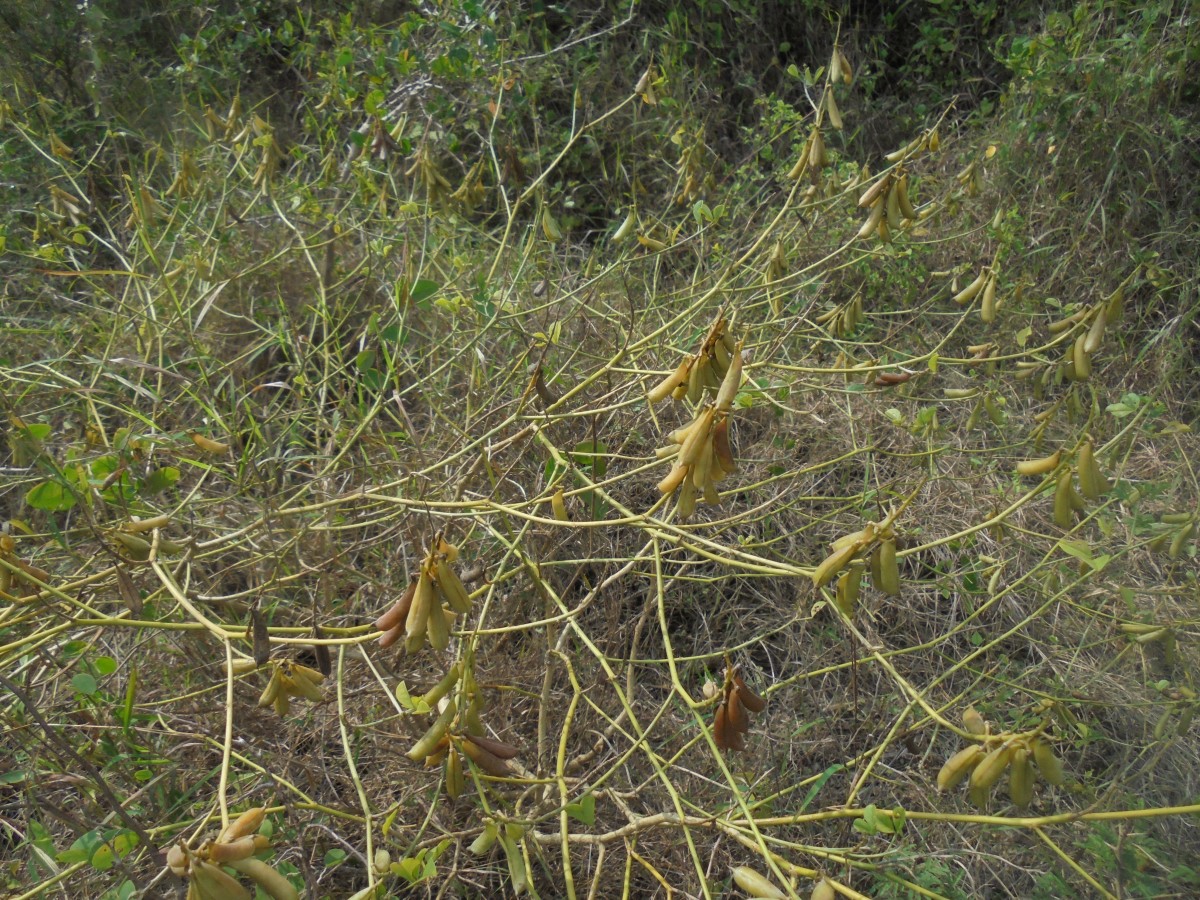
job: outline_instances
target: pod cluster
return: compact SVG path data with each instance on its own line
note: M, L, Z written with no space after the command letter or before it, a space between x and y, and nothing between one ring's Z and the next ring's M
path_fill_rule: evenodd
M1050 785L1062 785L1065 779L1063 767L1049 742L1039 732L1033 734L991 733L989 724L972 707L962 716L966 730L978 737L978 741L959 750L946 760L937 777L938 791L952 790L965 781L969 784L970 801L978 808L985 809L991 792L1007 772L1009 797L1018 808L1026 808L1032 800L1035 780L1038 775Z
M721 501L716 485L738 469L729 438L729 419L733 400L741 383L742 369L741 345L736 345L734 355L719 386L715 402L699 409L689 424L671 433L669 445L656 451L659 459L672 459L672 469L658 484L661 494L670 494L678 490L677 512L681 518L688 518L694 513L698 497L713 506Z
M729 323L719 314L697 352L685 358L674 371L648 392L648 398L652 404L670 397L680 401L685 397L694 404L699 403L707 391L715 395L719 393L730 369L737 365L740 380L740 360L739 347L727 329Z
M859 198L857 206L868 210L868 216L858 232L858 238L865 240L876 234L882 242L890 242L893 233L902 230L906 224L919 220L919 215L911 203L909 177L902 167L893 172L889 172L870 186Z
M479 715L482 704L472 672L458 661L438 683L419 699L428 709L439 708L439 713L432 724L405 754L411 761L423 763L427 767L444 765L444 782L447 794L456 799L465 790L464 757L485 774L496 777L508 777L514 774L510 761L518 755L518 749L502 741L487 737ZM461 705L452 692L462 700Z
M745 749L745 735L750 729L750 713L761 713L766 705L765 700L746 685L739 671L735 668L727 668L722 697L715 712L713 724L713 733L714 741L718 749L724 751L741 751Z
M245 811L226 827L215 840L206 841L194 851L181 842L172 845L166 852L167 865L173 873L188 880L187 900L250 900L255 895L221 867L225 866L250 878L266 895L276 900L299 900L299 893L283 875L254 855L270 848L270 841L266 836L257 833L265 818L265 808L257 807Z
M862 573L869 567L874 586L890 596L898 596L901 585L897 556L897 536L890 517L881 523L869 523L861 530L841 537L831 544L831 552L812 572L811 577L816 588L820 589L837 577L836 600L838 607L848 616L853 614L860 591Z
M451 564L458 558L458 548L439 535L426 555L417 574L411 578L405 590L395 604L376 620L375 625L382 633L379 638L380 647L387 648L404 636L406 650L409 654L418 652L427 640L435 650L445 650L449 643L450 631L457 616L469 614L471 607L470 596Z
M326 676L321 672L288 659L279 659L270 662L272 670L270 678L258 701L259 707L273 707L276 713L282 717L288 715L292 698L302 698L315 703L321 702L324 698L321 686ZM234 663L233 670L236 675L255 668L257 664L252 660L239 660Z

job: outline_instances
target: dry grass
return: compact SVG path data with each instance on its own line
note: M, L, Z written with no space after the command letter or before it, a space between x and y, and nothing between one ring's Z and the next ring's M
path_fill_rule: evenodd
M663 190L639 200L641 234L677 237L662 251L577 230L555 244L540 229L538 191L498 178L506 146L490 143L480 210L430 196L403 159L360 156L340 179L321 181L318 161L345 163L341 148L297 144L299 162L256 185L254 134L204 136L200 115L159 166L128 173L163 205L132 217L131 197L95 196L79 223L30 208L1 310L9 442L0 510L15 541L0 620L9 774L0 795L14 895L114 896L125 880L149 897L172 889L156 850L210 831L234 809L270 806L276 861L309 896L345 897L378 881L393 895L409 889L400 872L371 870L378 849L400 862L439 849L435 870L413 895L502 896L513 890L504 852L467 850L488 822L514 823L532 892L553 896L719 896L734 865L751 865L802 895L822 872L847 896L1044 896L1059 890L1115 896L1195 884L1195 734L1176 724L1194 708L1195 539L1153 548L1163 513L1196 513L1196 437L1187 356L1195 347L1195 257L1095 264L1091 244L1119 240L1097 217L1051 247L1062 261L1050 268L1038 236L1073 216L1023 177L1032 149L989 157L970 131L906 162L932 215L888 244L857 240L859 184L808 201L783 166L749 191L738 178L703 188L715 222L677 206L668 162L644 179ZM666 470L653 451L692 416L686 403L646 404L645 392L692 350L722 308L748 347L747 381L733 413L739 472L722 485L722 502L680 522L655 486ZM475 673L488 733L519 748L517 775L497 780L471 769L463 797L445 797L442 768L411 764L403 755L432 721L396 699L398 682L418 696L458 661ZM971 703L1001 732L1047 725L1069 776L1020 811L1000 789L985 810L934 788L940 764L968 739L960 717ZM374 627L441 530L463 549L459 570L481 567L472 608L446 652L379 650ZM832 541L898 509L902 593L890 598L868 582L849 618L808 577ZM228 662L251 654L248 625L253 609L267 617L273 655L316 664L314 625L333 655L323 703L297 702L284 718L256 706L264 675L232 676ZM1019 360L1058 361L1073 335L1047 332L1051 320L1104 299L1126 282L1125 320L1109 328L1087 382L1055 381L1038 395L1016 375ZM1051 518L1052 479L1016 477L1014 463L1062 448L1069 463L1086 433L1114 486L1065 531ZM705 681L720 683L728 661L768 698L740 754L717 750ZM994 325L950 301L952 268L964 284L1000 251L1004 305ZM102 872L93 856L51 858L86 834L117 840L132 818L148 841ZM171 516L149 561L131 559L110 531L155 513ZM44 184L86 196L89 161L44 154ZM655 109L623 95L608 110L643 140L667 127ZM863 290L864 321L844 336L815 320ZM861 831L867 806L908 813L897 835ZM1118 626L1135 621L1171 627L1177 644L1135 643ZM186 152L200 167L195 194L164 194ZM29 490L59 484L71 509L35 509ZM954 177L971 160L987 172L983 193L972 197ZM43 151L48 136L18 117L14 139ZM762 274L777 241L788 271L767 285ZM858 172L853 146L838 153L840 184ZM169 466L179 481L155 493L144 479ZM995 340L999 362L980 362L967 347ZM555 519L549 498L562 487L572 520ZM229 448L208 454L187 436L191 428ZM877 386L877 372L912 371L902 386ZM1002 408L995 422L975 409L985 392ZM540 397L530 378L540 364L551 397ZM603 443L604 473L580 444ZM1029 213L989 225L998 206ZM943 390L975 387L980 395L950 400Z

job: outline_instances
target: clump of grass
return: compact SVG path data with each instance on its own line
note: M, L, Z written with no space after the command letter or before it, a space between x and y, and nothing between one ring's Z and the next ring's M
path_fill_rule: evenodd
M314 897L425 886L485 894L599 895L616 878L627 893L715 895L746 865L784 891L975 896L1009 887L1024 896L1062 884L1117 895L1167 880L1131 865L1124 850L1187 859L1194 656L1186 597L1195 591L1197 488L1184 359L1195 265L1159 233L1121 237L1100 218L1057 199L1026 175L1044 165L1064 191L1073 182L1037 141L1006 141L1032 106L1057 123L1046 79L1063 60L1037 51L998 118L972 123L932 113L882 162L854 137L853 111L870 100L826 69L801 75L809 106L769 114L792 132L784 150L726 162L706 145L696 96L668 57L585 100L566 75L567 49L539 58L523 83L460 32L423 20L438 76L360 98L337 73L389 31L342 32L328 49L302 35L315 76L287 128L264 106L185 93L176 141L124 168L116 191L93 191L104 157L64 146L35 106L12 107L9 140L28 151L31 204L6 234L23 290L6 301L6 441L0 561L0 648L13 753L5 800L24 823L12 848L26 869L12 881L123 896L167 876L151 851L243 804L272 809L277 871ZM1054 747L1065 774L1005 791L937 795L937 769L966 740L1001 746ZM692 422L719 418L737 462L687 516L660 487ZM745 365L709 411L713 383L648 395L690 354L712 352L713 321L723 322ZM267 660L274 678L317 671L281 694L307 701L260 709ZM994 727L981 737L961 716L972 705ZM1088 271L1095 228L1111 263ZM1101 96L1132 103L1129 84L1104 84Z

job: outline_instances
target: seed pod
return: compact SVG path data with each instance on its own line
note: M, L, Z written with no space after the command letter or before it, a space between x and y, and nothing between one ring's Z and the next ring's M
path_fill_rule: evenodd
M461 661L452 665L445 676L432 688L422 696L422 700L432 709L443 697L447 695L460 680L463 669Z
M227 864L240 860L246 859L269 846L269 840L263 835L255 835L251 834L231 841L216 842L210 845L208 849L208 859L214 863Z
M659 491L663 494L670 494L684 481L689 472L690 467L677 462L667 475L659 482L658 487Z
M613 234L610 240L613 242L621 242L634 232L637 224L637 220L636 213L631 209L618 228Z
M981 810L986 810L990 793L990 789L971 786L968 796L972 805Z
M853 617L859 596L863 569L861 564L852 564L838 579L835 597L836 605L841 612L848 617Z
M486 774L496 777L509 777L513 774L513 770L506 761L474 741L469 739L461 742L462 750L474 764Z
M1101 470L1095 457L1094 448L1091 440L1086 440L1080 447L1077 464L1081 492L1085 498L1095 501L1110 490L1111 486Z
M260 609L256 606L250 611L253 653L256 664L261 666L266 664L270 656L270 641L268 629L263 615Z
M733 401L741 385L743 366L742 346L740 342L731 356L730 365L725 373L716 396L715 405L718 412L729 412L732 407Z
M254 807L243 812L221 832L218 840L223 843L235 841L254 834L258 831L266 817L266 810L262 807Z
M853 81L853 70L847 58L841 50L837 48L836 52L839 59L843 82L847 85L851 85Z
M985 267L971 283L956 294L953 298L954 302L963 305L973 300L983 288L988 276L988 271Z
M1094 318L1084 341L1083 348L1089 355L1094 353L1100 348L1108 318L1108 309L1106 305L1101 304L1099 309Z
M825 108L831 125L837 130L842 131L844 124L840 112L836 104L835 98L832 90L827 88L825 92Z
M119 543L128 557L135 561L144 562L149 559L151 544L143 538L118 530L111 532L112 537Z
M1030 752L1022 746L1014 752L1009 777L1009 788L1010 798L1016 806L1023 809L1027 807L1033 798L1033 771L1030 759Z
M1047 783L1056 786L1061 786L1065 781L1064 769L1061 761L1056 755L1051 744L1039 736L1032 741L1032 755L1041 776Z
M455 701L451 699L431 726L417 742L406 753L406 757L415 762L420 762L430 755L445 736L457 712Z
M299 893L284 876L266 863L260 860L251 858L230 864L231 867L253 879L264 892L274 900L299 900Z
M436 601L433 605L427 618L427 628L426 633L430 646L436 651L440 652L446 649L450 641L449 624L446 617L447 611L440 601Z
M1001 777L1011 761L1014 750L1012 746L1006 743L999 746L987 753L975 768L971 771L970 780L971 788L986 791L990 790Z
M423 565L420 574L416 588L413 601L407 617L405 629L407 637L407 645L416 642L418 649L427 629L427 622L432 609L436 602L436 593L427 567Z
M331 674L332 670L332 661L328 645L321 643L313 643L312 650L319 672L323 676L327 676ZM313 636L316 641L323 641L325 636L320 626L314 624L313 629Z
M566 505L563 490L559 489L553 493L551 500L552 512L555 519L562 522L570 521L570 517Z
M750 725L748 712L738 695L738 691L735 686L728 694L725 702L728 726L735 731L743 734L749 731Z
M309 675L313 670L298 666L293 664L286 676L285 685L290 681L291 689L289 693L294 696L301 696L311 702L318 703L324 701L324 696L319 686Z
M460 757L456 748L451 746L448 750L446 759L444 776L447 795L452 799L456 799L465 791L465 780Z
M152 530L156 528L166 528L171 522L170 516L164 514L145 519L134 519L121 526L121 530L131 533L144 533Z
M261 707L266 707L272 705L283 688L282 675L277 665L273 669L267 685L260 696L257 706Z
M409 581L403 593L396 603L383 614L377 618L374 624L376 628L382 631L389 631L405 622L409 613L414 598L418 580L418 576L410 576Z
M1058 465L1061 458L1061 449L1046 457L1026 460L1017 463L1016 474L1026 476L1044 475L1054 470Z
M1091 375L1091 354L1085 349L1086 335L1078 335L1072 349L1072 359L1075 371L1075 379L1079 381L1086 381Z
M232 661L232 673L236 676L246 675L258 669L259 665L254 659L239 658Z
M982 745L973 743L959 750L948 759L941 768L937 777L937 786L939 791L951 790L963 781L984 758L985 752Z
M201 900L250 900L251 895L240 883L217 866L204 860L193 858L189 870L189 880Z
M685 358L679 365L675 371L664 379L649 392L647 396L650 403L656 403L671 395L679 386L687 384L690 366L690 359Z
M1083 309L1052 323L1047 326L1047 330L1051 335L1056 335L1069 329L1086 318L1088 310Z
M456 612L465 615L469 614L471 609L471 602L470 597L461 580L451 567L448 560L439 560L436 565L438 587L444 596L449 607Z
M786 900L787 895L781 891L765 876L753 869L745 866L740 866L732 868L732 877L735 884L751 898L765 898L765 900Z
M486 750L502 760L509 760L515 758L518 754L518 749L504 742L481 735L470 734L466 736L468 741Z
M735 730L730 727L727 708L727 700L723 699L718 705L714 715L713 726L713 739L718 750L725 751L733 749L733 739L740 736Z
M495 843L499 833L499 828L495 822L489 822L478 836L469 846L469 851L473 854L478 856L488 852Z
M887 595L895 597L899 595L901 585L896 554L896 542L894 538L886 538L879 543L879 569L880 581L875 586Z
M864 240L868 238L878 230L883 223L886 205L882 198L876 198L875 202L867 219L861 227L858 233L858 238Z
M1065 468L1059 474L1054 496L1053 507L1053 518L1056 525L1063 529L1070 529L1074 524L1074 512L1071 501L1071 494L1074 490L1071 469Z
M828 878L822 877L815 886L810 896L810 900L836 900L837 892L832 883Z
M901 215L906 219L916 221L919 217L911 202L909 191L909 175L906 173L899 177L893 190L897 195L897 199Z
M562 239L563 233L557 221L548 208L543 210L541 220L541 224L544 236L550 243L555 243Z
M740 673L736 669L733 675L733 680L738 692L739 697L742 703L750 712L759 713L765 709L766 704L766 700L749 688L745 683Z
M984 324L992 324L995 320L997 312L996 292L997 290L997 276L993 271L988 278L983 291L983 298L980 311L981 315L981 319Z
M230 448L229 444L213 440L205 436L194 430L187 431L189 437L193 442L197 448L212 455L217 455L227 453Z
M809 165L814 169L821 169L829 164L829 158L827 154L823 137L819 128L814 128L809 143Z
M834 551L828 556L813 570L811 577L815 587L819 589L831 581L836 574L844 568L860 549L860 544L851 544Z
M885 212L887 224L890 229L898 231L902 229L903 221L900 210L897 192L894 185L887 193L885 200Z
M1173 560L1177 560L1182 556L1184 548L1192 536L1196 528L1196 523L1194 520L1189 522L1179 529L1171 540L1168 550L1168 557Z
M871 208L875 206L876 201L892 188L893 178L892 174L888 174L878 179L859 197L857 204L859 208Z
M188 851L182 844L176 843L167 850L166 859L168 866L174 874L180 877L186 877L189 855Z
M729 420L727 416L723 416L716 420L713 430L713 447L715 458L723 472L727 474L737 471L738 466L732 451L729 436Z
M986 735L988 730L986 722L982 716L973 706L969 706L962 716L964 726L967 731L973 734L980 735Z

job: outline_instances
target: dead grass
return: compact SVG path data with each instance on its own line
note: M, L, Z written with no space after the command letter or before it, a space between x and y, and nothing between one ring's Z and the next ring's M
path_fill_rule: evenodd
M254 145L192 131L167 156L192 152L204 173L195 197L166 199L169 172L139 173L165 207L160 216L127 223L130 201L98 197L79 229L32 208L8 242L24 258L1 303L9 442L0 507L16 546L0 563L15 576L0 607L0 653L10 765L0 798L13 895L114 896L124 880L148 897L172 889L156 850L213 829L227 809L271 806L275 860L309 896L345 897L379 880L391 894L410 890L400 872L371 873L371 854L383 847L396 863L442 847L435 871L412 895L502 896L513 890L504 852L467 850L489 821L521 826L517 848L540 896L716 896L727 888L731 866L751 865L803 895L822 872L847 896L1047 896L1062 890L1117 895L1195 884L1195 734L1176 723L1194 707L1195 538L1174 558L1152 546L1164 514L1197 510L1196 457L1194 390L1184 376L1193 342L1195 258L1151 258L1105 226L1102 261L1089 245L1091 222L1067 239L1044 237L1075 215L1019 173L1031 156L987 158L970 130L908 163L935 214L890 244L856 241L858 185L814 204L779 173L747 190L738 179L705 187L708 206L727 204L727 219L708 222L676 204L669 162L644 179L662 190L638 201L643 234L680 233L661 253L579 232L551 244L533 216L539 199L489 173L485 211L431 201L400 160L359 159L349 180L316 189L315 160L340 151L314 144L263 193L253 185ZM739 472L722 485L722 503L680 523L655 487L667 468L652 455L692 414L682 403L647 408L644 392L691 351L721 308L749 349L748 377L733 418ZM1000 788L985 811L934 789L940 764L965 742L960 716L971 703L1000 731L1036 728L1042 702L1069 779L1018 811ZM457 661L475 672L489 734L518 748L518 776L497 781L471 770L463 797L445 797L442 771L404 758L431 720L396 700L400 681L416 697ZM380 651L372 621L395 600L439 530L462 548L461 570L481 566L472 610L446 653ZM807 577L834 540L899 508L901 595L889 598L868 582L851 618ZM323 703L297 702L284 718L256 706L264 675L231 676L225 659L247 655L251 609L266 615L274 654L315 665L313 625L334 655ZM1040 397L1014 375L1021 358L1057 365L1065 344L1044 327L1074 308L1100 301L1129 278L1124 323L1109 330L1088 382L1051 384ZM1015 462L1063 448L1068 461L1085 433L1094 437L1112 487L1067 534L1052 521L1050 493L1013 474ZM728 661L768 698L741 754L717 752L704 682L721 682ZM1006 305L992 328L949 300L952 268L964 283L1000 249ZM110 530L160 512L185 551L138 562L113 547ZM87 835L112 842L124 826L101 782L154 841L102 870L90 855L53 857ZM164 466L180 471L165 491L107 489L103 459L120 461L137 483ZM841 337L815 319L864 289L865 322ZM45 182L81 189L89 163L46 156ZM868 804L910 817L897 835L861 831ZM34 509L29 490L56 483L77 500L70 510ZM1178 647L1132 642L1119 625L1169 625ZM988 173L983 194L969 197L953 176L972 159ZM761 275L776 240L787 250L789 273L768 286ZM638 102L639 142L667 124ZM996 204L1039 213L990 228ZM576 448L588 440L605 444L605 473ZM985 392L1001 404L1003 421L972 413ZM1000 363L976 361L968 346L995 340ZM187 435L192 428L230 448L206 455ZM563 488L572 521L553 518L550 495ZM875 372L912 371L900 387L876 386ZM42 585L20 580L21 562L45 571ZM47 138L25 120L19 138L40 147ZM551 396L540 398L530 379L539 364ZM943 390L975 387L980 395L951 400ZM33 441L19 423L50 426Z

